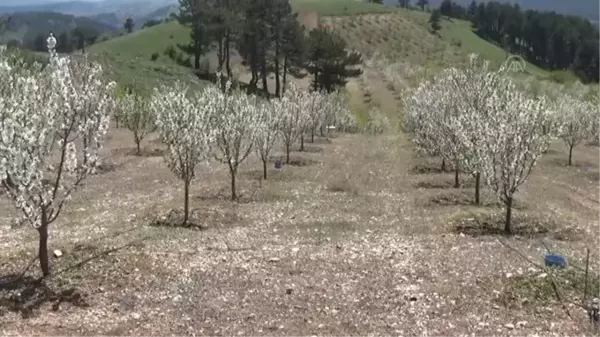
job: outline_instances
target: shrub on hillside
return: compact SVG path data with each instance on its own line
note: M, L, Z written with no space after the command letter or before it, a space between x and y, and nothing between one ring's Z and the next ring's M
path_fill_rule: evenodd
M150 58L152 61L156 61L159 57L159 54L157 52L153 52L155 53L152 53Z
M171 45L167 47L164 52L164 55L168 56L170 59L175 60L177 55L177 51L176 51L174 46L172 45Z

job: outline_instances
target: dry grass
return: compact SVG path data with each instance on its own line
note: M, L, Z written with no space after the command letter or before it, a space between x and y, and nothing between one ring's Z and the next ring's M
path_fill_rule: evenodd
M113 130L107 147L108 161L118 168L94 177L80 190L51 231L51 248L63 250L64 257L51 259L55 276L46 283L52 289L76 288L88 307L63 302L55 312L47 302L25 319L0 300L1 334L131 335L182 334L223 335L364 335L415 334L454 335L472 333L480 335L507 334L580 334L586 331L584 313L573 306L569 309L576 320L567 319L558 302L539 295L547 291L505 276L520 275L518 280L535 277L538 272L496 240L494 232L483 236L457 232L457 223L468 223L470 218L498 220L502 209L459 204L436 207L422 203L424 197L433 197L451 189L425 189L417 187L433 175L413 172L414 166L436 163L430 159L415 157L406 136L343 135L311 146L323 149L306 153L293 152L293 159L312 163L306 166L286 166L280 171L270 170L270 180L259 182L260 164L253 159L242 168L239 184L242 200L236 204L227 200L228 183L226 167L214 164L201 171L192 188L192 208L201 228L174 228L149 226L154 218L182 205L182 187L157 156L134 157L122 149L131 147L130 135L122 130ZM504 239L511 245L539 263L544 251L539 238L581 267L585 248L598 246L598 224L595 182L582 172L583 167L598 173L598 148L584 146L577 150L578 168L557 167L555 160L564 156L559 145L544 159L519 197L526 208L516 211L518 219L552 220L552 231ZM27 227L12 229L7 225L15 214L6 199L0 205L3 227L0 237L0 268L3 274L17 273L34 255L37 242L35 232ZM550 234L572 228L579 233L574 240ZM592 250L592 272L598 274L598 251ZM151 140L144 146L149 153L158 146ZM528 298L528 305L515 305L515 299ZM451 179L452 173L435 173L441 179ZM512 330L504 325L528 321ZM15 293L3 290L2 298Z
M427 24L418 13L411 11L399 11L391 14L366 14L350 17L321 17L321 23L334 29L348 42L349 46L361 52L367 59L377 53L392 61L400 60L412 65L426 65L430 68L445 67L449 65L456 65L463 62L467 53L458 49L447 42L429 33Z

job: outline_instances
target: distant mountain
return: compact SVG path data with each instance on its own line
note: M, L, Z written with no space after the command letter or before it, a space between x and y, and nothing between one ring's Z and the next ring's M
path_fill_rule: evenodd
M36 37L40 34L47 36L51 30L57 36L63 32L70 32L76 27L94 30L100 34L114 30L113 26L85 17L78 17L70 15L52 12L26 12L24 13L17 13L9 14L6 30L0 37L0 41L4 43L13 40L20 42L20 44L32 44Z
M175 13L179 13L179 6L177 5L169 5L162 7L155 10L137 19L140 26L144 23L150 20L162 20L168 17L172 14Z
M115 28L115 29L119 28L123 26L124 20L118 16L113 12L109 13L103 13L91 16L89 16L89 18L106 24L111 26Z
M151 20L162 20L168 17L172 13L179 13L179 6L175 5L168 5L156 9L148 13L144 12L142 14L138 13L130 13L126 12L118 13L112 12L99 14L89 17L92 19L106 24L112 26L116 29L121 29L125 21L128 17L132 18L135 24L134 29L140 29L143 24Z
M50 11L79 16L93 16L105 13L114 13L118 15L143 16L165 6L178 4L178 0L108 0L91 2L74 0L75 1L67 1L37 4L26 4L14 6L0 6L0 13L29 12L46 12Z
M81 17L87 17L95 21L109 26L113 29L122 29L123 24L128 17L133 18L135 25L135 29L141 28L144 23L150 20L161 20L170 15L170 13L178 11L178 0L114 0L92 1L82 1L80 0L39 3L40 0L29 0L29 3L13 6L0 6L0 14L38 12L53 12ZM0 0L4 4L6 0ZM34 1L38 1L38 3L30 3Z

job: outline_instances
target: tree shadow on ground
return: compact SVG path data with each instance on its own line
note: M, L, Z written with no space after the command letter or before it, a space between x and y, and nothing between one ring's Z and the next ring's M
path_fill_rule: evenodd
M148 225L154 227L161 227L184 228L194 230L202 231L210 229L213 224L217 224L234 227L241 223L243 218L238 215L235 210L227 207L220 208L209 207L205 208L197 208L189 210L188 221L184 224L184 214L183 209L171 209L165 214L160 214L151 218Z
M4 276L0 276L0 317L4 310L20 313L23 318L28 318L33 316L35 311L39 309L46 303L52 303L52 311L58 311L62 303L69 303L77 307L83 308L90 306L86 300L87 294L79 292L75 287L70 287L66 289L58 289L50 286L49 284L55 277L60 276L81 268L93 261L107 256L112 253L138 244L149 237L146 237L141 239L133 241L125 245L97 252L91 256L66 267L46 277L35 278L31 276L25 275L25 272L18 274L9 274ZM92 244L85 244L74 247L73 251L90 250L94 251L96 247ZM121 231L113 236L122 234Z
M480 205L475 204L474 193L454 192L455 193L449 192L451 193L445 193L433 196L427 201L427 206L431 207L450 206L469 206L492 207L502 207L502 202L495 200L480 200Z
M141 158L148 157L159 157L164 155L165 151L164 149L156 148L152 148L142 147L138 155L137 151L135 147L128 147L124 148L120 148L112 151L116 154L127 156L137 157Z
M183 210L174 209L169 211L166 215L160 215L150 222L149 225L155 227L174 227L191 229L198 230L203 230L207 229L207 226L200 222L196 212L192 211L188 216L188 220L184 222L184 214Z
M428 189L454 189L471 188L475 188L475 182L473 179L469 179L460 181L460 185L458 188L454 187L454 180L433 179L431 180L420 181L413 185L415 188ZM481 186L483 187L483 183Z
M113 156L108 156L101 159L99 164L96 168L95 175L100 175L116 171L122 168L126 165L131 163L136 159L134 158L122 161L115 161Z
M539 217L529 216L523 213L513 213L513 217L511 225L511 233L507 234L504 230L504 212L497 214L478 215L474 217L466 217L457 221L454 227L455 232L474 237L487 236L510 235L519 236L531 239L546 237L551 237L557 240L564 241L572 241L580 239L581 233L576 227L568 227L558 223L551 218L543 219Z
M289 163L287 163L287 165L301 167L316 165L320 162L315 160L304 158L293 158L295 159L291 159Z
M3 310L20 313L23 318L28 318L33 316L35 310L39 309L45 303L52 302L52 311L58 311L62 303L69 303L77 307L89 307L89 303L84 299L88 296L79 292L74 288L70 288L56 291L52 289L46 284L44 279L36 279L32 277L12 274L0 278L0 312Z
M321 153L324 151L323 148L315 146L306 146L305 144L304 150L300 152L309 153Z
M315 136L314 142L307 142L310 144L320 145L327 144L332 144L332 142L331 138L335 138L335 136L336 135L332 134L328 136Z
M441 165L436 166L432 163L427 163L423 164L418 164L411 168L410 172L413 174L438 174L452 172L448 168L447 166L445 170L441 170Z
M568 165L568 155L564 155L566 156L559 156L548 159L549 160L547 162L551 165L559 167L570 168L584 168L591 167L590 163L583 160L578 160L578 158L574 155L572 159L572 165Z

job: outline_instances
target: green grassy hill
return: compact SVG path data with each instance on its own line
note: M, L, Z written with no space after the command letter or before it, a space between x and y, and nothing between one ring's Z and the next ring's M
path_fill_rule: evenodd
M189 42L189 36L188 29L174 21L173 21L137 31L92 45L88 49L89 54L107 66L110 73L117 82L123 84L130 84L135 83L149 88L157 85L165 81L181 80L190 83L196 84L200 83L188 68L181 66L164 54L165 50L171 46L177 50L177 44L185 44ZM151 60L155 52L158 56L155 60Z
M337 30L349 43L353 47L367 55L371 55L376 52L384 56L391 61L400 61L433 68L452 66L465 61L468 54L476 53L489 60L493 68L499 68L509 55L500 47L480 38L472 31L468 22L460 20L443 20L441 30L437 36L429 32L429 14L417 11L407 10L402 10L394 13L384 14L369 14L352 17L325 17L321 21ZM526 63L525 71L529 74L541 77L550 76L548 72L530 63Z
M313 11L319 14L319 22L337 30L348 42L350 46L362 52L366 59L374 57L382 57L389 63L399 62L433 72L440 68L458 65L466 61L468 53L479 53L481 57L490 61L493 67L499 67L506 59L508 55L502 48L480 38L471 29L467 21L443 19L442 29L437 36L429 32L428 13L410 10L400 10L366 2L347 0L291 0L295 11ZM189 42L189 30L176 22L172 21L93 45L89 49L89 53L109 63L118 82L143 82L152 86L164 80L181 79L194 82L194 77L189 69L181 66L165 55L165 50L171 46L177 50L177 44L185 44ZM552 74L532 64L526 63L526 73L541 78L546 78ZM208 55L206 59L212 59L214 55ZM158 58L151 60L153 54Z
M310 10L315 12L322 16L350 16L360 14L388 13L397 11L396 7L390 7L365 1L355 0L291 0L293 10L297 11Z

